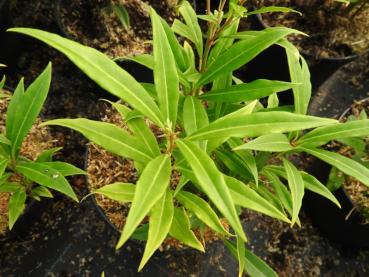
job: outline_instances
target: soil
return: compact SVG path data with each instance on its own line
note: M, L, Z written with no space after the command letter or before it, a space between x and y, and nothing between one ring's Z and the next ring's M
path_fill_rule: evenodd
M138 179L138 175L133 161L110 153L93 143L89 143L87 159L88 186L90 191L95 190L105 185L117 182L130 183L136 183ZM115 226L117 230L122 230L130 207L130 203L122 203L111 200L100 194L94 194L96 201L110 222ZM103 103L99 106L101 110L102 121L114 124L130 132L118 112L108 104ZM195 233L201 241L208 243L221 239L210 229L206 227L203 237L197 229ZM174 238L168 238L163 244L161 248L167 250L172 247L177 248L187 248ZM178 185L180 178L180 173L174 170L172 173L170 185L173 189ZM154 133L160 144L162 134L154 125L147 121L148 125ZM222 222L225 228L229 230L228 223L224 219ZM147 218L142 222L147 224Z
M296 13L271 13L262 15L262 19L267 26L284 26L296 29L306 33L310 37L300 36L290 36L290 40L299 47L301 51L316 57L325 58L341 58L356 54L361 54L368 50L369 44L369 6L360 13L354 16L348 14L343 4L333 0L303 1L281 0L274 1L270 0L255 0L256 6L271 6L269 5L292 7L302 13L302 16Z
M42 122L40 118L38 118L30 130L29 133L23 142L20 152L20 156L21 155L29 159L33 160L43 151L56 145L56 141L52 138L49 131L47 127L41 127L39 126ZM10 197L10 193L4 193L0 192L0 238L6 234L8 229L8 202ZM2 115L0 118L0 133L5 134L5 124L6 116L5 118L7 107L9 102L9 98L0 98L0 114Z
M138 0L65 0L58 2L56 11L61 29L67 37L78 41L84 44L95 48L105 53L111 57L120 57L148 53L151 48L150 41L152 36L151 27L151 23L149 15L149 6L151 6L164 18L169 22L173 21L175 16L174 12L173 1L157 0L153 0L146 2ZM126 9L130 17L130 27L127 31L116 15L110 9L111 4L116 4L123 5Z

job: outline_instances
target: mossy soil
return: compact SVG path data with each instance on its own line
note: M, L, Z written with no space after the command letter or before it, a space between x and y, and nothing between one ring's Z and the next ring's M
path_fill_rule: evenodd
M57 194L55 200L42 202L42 207L38 209L39 214L18 236L10 238L5 242L0 243L0 275L9 276L99 276L103 270L107 276L236 276L238 269L237 263L226 251L222 245L217 243L206 254L201 254L196 251L173 254L157 253L140 274L136 272L143 248L131 241L119 251L115 251L115 245L118 238L117 234L100 216L88 200L79 205ZM277 221L251 212L246 212L244 226L250 240L249 247L267 261L282 276L366 276L369 271L368 251L355 252L344 250L328 241L313 227L308 218L303 216L301 220L303 228L292 228ZM26 83L42 71L50 59L53 63L53 78L51 90L43 112L46 119L65 117L87 117L94 120L100 116L95 106L99 99L108 96L83 75L79 70L61 55L48 47L33 40L28 40L20 57L17 72L8 74L9 84L14 86L21 76L26 76ZM82 168L85 162L86 140L77 133L64 128L52 128L51 132L64 146L61 158ZM36 19L27 21L20 25L58 31L53 16L54 12L53 1L41 0L38 5L25 3L24 9ZM355 64L345 72L348 91L347 95L354 95L360 88L356 85L365 84L369 76L359 77L359 73L353 70L359 66ZM81 197L87 193L85 179L78 176L71 179L71 183ZM39 5L44 5L40 14ZM333 107L321 107L328 110Z

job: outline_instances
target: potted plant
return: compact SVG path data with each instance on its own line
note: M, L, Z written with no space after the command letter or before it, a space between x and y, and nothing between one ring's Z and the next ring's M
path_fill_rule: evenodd
M369 46L368 36L369 24L367 19L369 15L368 3L366 0L352 1L331 1L327 0L321 1L254 1L255 6L260 9L254 18L256 22L255 28L264 28L268 26L285 26L298 29L308 34L310 37L290 37L291 41L296 44L301 52L308 61L312 75L312 82L314 89L319 86L341 66L353 60L365 52L366 52ZM293 7L301 13L269 13L276 11L282 11L287 7ZM278 7L268 10L269 7L264 7L272 4L283 7Z
M5 76L0 85L0 104L2 116L0 123L1 128L0 143L0 205L1 209L0 218L0 236L6 236L7 229L11 230L18 219L24 211L27 204L31 199L39 201L43 198L53 198L52 190L60 192L77 201L77 197L65 177L76 174L84 174L83 171L70 164L58 161L52 161L52 156L61 148L53 147L52 139L46 127L40 127L41 121L38 117L47 95L51 79L51 64L49 64L43 72L30 84L28 88L24 89L23 78L19 83L13 94L4 89Z
M204 251L203 237L207 231L223 241L239 262L240 275L244 271L254 276L261 274L276 276L275 272L245 247L247 239L241 224L240 208L248 208L276 218L292 225L300 223L298 217L305 189L318 193L339 205L332 193L312 175L300 170L288 159L292 156L307 152L331 164L346 173L369 185L369 169L357 169L358 163L343 156L316 147L329 140L369 134L369 120L363 120L359 128L356 124L340 123L335 120L305 115L311 94L310 76L307 65L294 46L284 38L299 31L282 27L276 27L256 32L237 34L238 23L245 11L242 1L232 1L228 13L224 14L221 9L200 17L208 22L205 42L195 13L189 3L184 1L178 10L185 21L175 20L171 27L151 9L150 13L153 29L153 55L147 54L129 58L153 69L154 84L140 83L105 55L98 51L54 34L39 30L26 28L15 28L9 30L37 38L62 52L93 80L110 93L120 98L122 102L111 104L117 112L114 117L101 122L82 118L50 120L45 124L69 127L81 133L93 143L123 160L136 178L126 181L107 184L91 191L123 203L126 215L117 248L122 247L127 240L140 234L147 241L139 270L160 246L174 241L176 245L185 245ZM286 48L290 62L291 82L260 79L245 83L233 77L233 72L267 48L276 43ZM278 94L292 87L294 95L294 107L278 106ZM183 46L178 40L175 33L185 39ZM301 131L314 129L306 134Z

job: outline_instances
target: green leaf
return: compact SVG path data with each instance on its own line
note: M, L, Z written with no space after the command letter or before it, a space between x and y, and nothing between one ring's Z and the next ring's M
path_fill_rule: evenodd
M57 35L43 31L29 28L12 28L7 31L25 34L40 40L62 52L85 73L93 80L104 89L128 103L135 109L141 112L161 127L164 127L164 121L156 104L141 85L129 74L107 56L100 52L94 49L61 37Z
M121 22L122 26L127 30L131 29L130 28L130 19L129 14L127 10L123 5L119 4L112 4L111 6L113 11L117 17L118 17Z
M284 37L292 33L296 33L297 31L288 28L278 27L274 27L266 30L258 36L251 38L247 40L242 40L233 44L231 47L222 54L209 66L207 70L202 76L198 82L196 87L200 87L210 82L219 76L220 76L235 70L249 62L251 60L264 50Z
M283 159L283 162L284 166L287 176L288 184L291 192L292 200L292 213L291 224L294 224L298 218L299 212L301 208L302 204L302 201L304 193L304 183L300 172L292 163L285 159Z
M42 163L32 162L19 162L16 166L15 171L24 175L28 179L38 184L52 189L60 192L68 196L74 200L78 202L78 199L76 195L68 182L62 175L60 172L47 165Z
M133 199L135 192L136 187L134 184L117 182L115 183L106 185L100 188L93 191L91 192L94 194L101 194L109 198L110 199L120 202L131 202Z
M260 99L264 97L268 96L277 92L285 91L289 89L300 85L287 82L267 80L263 79L259 79L248 83L243 83L238 85L234 85L223 89L213 90L200 96L201 99L218 102L235 103Z
M0 161L0 177L2 177L3 176L6 169L8 165L9 161L10 160L4 159Z
M23 212L24 211L26 198L27 198L26 193L23 189L20 188L13 192L13 193L10 198L9 203L8 209L9 221L9 230L11 230L19 217Z
M41 152L37 157L36 162L51 162L52 160L53 155L57 152L63 148L61 147L57 147L53 148L47 149Z
M271 108L270 109L274 108L278 108L279 104L279 101L277 93L275 93L271 94L268 98L268 101L267 108Z
M271 268L261 259L254 254L250 251L246 249L245 250L244 262L245 264L245 271L252 277L278 277L278 274ZM224 242L227 248L236 259L238 255L237 249L233 242L229 241L230 240L225 240Z
M14 192L19 189L22 189L22 187L19 183L13 182L6 182L6 179L10 177L12 175L10 174L5 175L0 179L2 179L0 183L0 192ZM5 177L7 178L4 178Z
M60 173L64 176L81 175L86 175L87 173L71 164L64 162L57 161L53 161L51 162L41 162L41 163L50 167L54 169Z
M301 114L306 114L311 95L311 89L310 74L308 66L305 60L302 56L296 56L295 53L286 49L287 56L290 74L291 82L296 83L301 83L301 86L293 87L294 102L295 108L295 112ZM291 44L286 39L285 44Z
M1 134L0 135L0 144L11 145L11 142L6 138L7 137Z
M246 237L245 235L234 205L230 192L224 180L223 176L217 168L213 160L203 151L193 143L185 140L177 140L176 144L186 160L189 164L201 188L228 221L238 235L239 234L246 242Z
M16 91L19 95L12 97L7 113L7 118L6 123L7 131L6 133L7 137L11 142L11 148L12 156L16 157L19 151L21 145L28 132L37 118L46 99L51 80L51 64L50 62L46 68L27 89L23 94L21 89Z
M201 101L194 97L190 96L186 96L184 103L183 110L183 123L187 136L193 133L199 129L208 125L209 123L208 117L205 108L201 102ZM205 150L207 143L205 141L198 143L201 149Z
M245 244L237 235L237 255L239 267L239 271L238 276L241 277L243 276L243 273L245 269L245 258L244 260L245 254Z
M253 137L273 133L281 133L306 129L327 125L337 122L336 120L303 115L295 114L287 112L258 112L253 114L229 116L232 114L230 114L211 123L208 126L201 129L196 132L189 137L190 140L197 140L212 139L222 137Z
M36 188L32 189L32 193L31 191L33 197L40 197L53 198L53 196L51 192L45 187L41 186L37 186Z
M135 230L152 208L162 196L165 192L170 181L171 169L170 158L166 155L162 154L149 162L143 171L136 185L136 188L131 207L128 214L127 219L120 238L117 244L116 249L120 248L129 238L133 234Z
M243 159L242 159L237 155L236 155L232 152L224 150L216 150L215 153L217 158L221 160L224 164L232 173L247 179L253 179L253 175L250 171L250 169Z
M202 57L203 47L203 41L202 32L199 24L198 21L196 13L190 4L186 1L184 1L179 8L179 11L188 27L188 30L190 33L196 48L199 56Z
M266 7L262 7L253 11L249 12L246 13L247 16L255 14L259 14L275 12L281 12L285 13L292 12L297 13L300 15L302 15L302 13L298 11L287 7L279 6L268 6Z
M190 222L188 217L184 209L180 208L174 207L174 214L172 224L169 232L170 236L171 236L186 245L196 249L202 252L206 252L205 251L203 246L192 231L190 227Z
M302 150L314 156L335 167L344 173L355 178L367 186L369 186L369 170L368 168L353 160L336 153L325 150L315 148L301 147Z
M293 211L292 204L292 198L290 193L286 187L284 183L282 183L278 176L272 172L264 169L265 176L266 176L269 182L268 183L273 189L284 208L291 216L292 214L292 209ZM285 178L287 178L285 174Z
M57 125L73 129L83 134L86 138L114 154L127 158L146 163L152 159L152 157L145 149L145 148L137 138L128 134L125 130L113 124L80 118L76 119L58 119L47 121L44 125Z
M133 131L134 135L138 137L142 143L146 146L147 150L150 152L150 156L155 157L160 155L160 149L155 136L151 130L147 125L143 119L138 117L127 120L127 119L132 111L126 106L121 104L107 101L112 104L117 111L121 114L122 118L126 118L126 123L131 131Z
M307 189L323 196L330 200L334 203L339 207L340 207L340 205L338 201L328 188L313 176L303 171L300 171L301 174L304 182L305 188L306 189ZM276 174L286 179L287 179L287 176L285 172L283 167L273 166L268 166L265 168L267 171L271 171Z
M158 94L159 107L165 120L171 122L172 126L171 126L174 130L176 123L179 93L179 79L176 66L175 59L173 54L160 18L156 13L154 9L151 9L151 19L153 27L153 44L154 66L154 77L156 90Z
M290 143L286 135L282 134L268 134L259 137L233 149L235 151L246 149L262 151L273 152L283 152L292 150L293 148Z
M271 217L279 219L290 224L290 220L278 209L261 196L254 190L242 182L234 178L229 176L225 176L226 182L229 188L233 199L236 205L265 214Z
M169 189L153 207L150 214L149 224L148 237L144 252L143 257L140 263L138 271L140 271L144 266L156 250L160 246L167 236L171 227L173 219L174 212L174 208L172 194Z
M176 37L173 31L168 24L163 18L161 18L161 22L167 37L172 52L175 58L176 63L180 70L185 71L187 66L186 65L186 64L185 58L183 50L184 51Z
M365 136L369 135L369 119L360 120L352 121L344 123L339 123L314 129L299 139L298 143L302 146L306 145L315 146L323 145L332 140L345 138Z
M228 236L230 235L227 230L225 230L220 220L217 215L208 203L204 200L198 196L192 193L184 191L177 192L176 198L186 209L194 213L196 216L198 218L208 226L218 233Z

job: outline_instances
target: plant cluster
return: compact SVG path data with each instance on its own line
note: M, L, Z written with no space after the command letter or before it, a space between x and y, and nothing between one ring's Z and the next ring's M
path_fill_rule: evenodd
M39 201L42 197L52 198L53 196L50 189L60 192L68 196L74 200L78 201L77 197L65 177L76 174L85 174L83 171L68 163L57 161L52 161L52 155L61 148L53 148L45 150L32 160L20 154L22 143L38 117L48 93L51 79L51 64L49 64L43 72L31 83L27 89L24 89L23 78L19 83L15 90L13 95L4 92L5 76L0 85L1 98L10 98L7 108L5 126L6 124L5 133L0 134L0 193L11 193L8 208L9 229L11 229L24 210L27 198L28 197Z
M369 120L341 123L335 120L306 115L311 93L310 74L306 63L297 50L286 38L289 34L299 34L297 30L281 27L274 27L259 31L237 31L240 19L251 14L244 6L245 0L230 0L228 10L224 12L227 1L221 0L217 9L211 12L209 0L206 15L197 15L187 0L180 3L179 12L184 21L176 19L171 27L151 8L151 17L153 32L153 53L128 58L153 70L154 84L140 83L106 55L96 50L51 33L29 28L14 28L9 31L25 34L43 41L63 53L87 75L105 90L119 98L122 102L112 104L120 114L129 131L113 124L81 118L51 120L44 124L68 127L81 133L92 142L112 153L134 161L139 177L137 184L123 183L107 184L96 192L118 201L131 203L127 219L116 247L121 247L140 230L145 233L146 246L139 269L143 267L168 236L176 239L185 245L204 251L204 245L193 232L206 226L216 232L239 262L239 274L276 276L275 272L245 247L247 237L242 227L241 208L247 208L275 218L291 225L299 224L299 214L305 189L318 193L339 205L332 193L314 177L300 169L290 161L291 155L300 155L304 152L315 156L369 186L369 170L356 161L330 151L324 150L321 146L334 139L369 135ZM273 43L285 48L292 82L260 79L245 83L234 77L233 72L250 61ZM279 106L278 94L293 90L294 106ZM179 184L175 187L170 186L172 171L177 171L182 175ZM147 122L161 130L162 140L158 141ZM198 19L206 21L207 29L203 34ZM222 218L226 220L232 230L226 230L221 222ZM148 217L148 223L141 223Z

